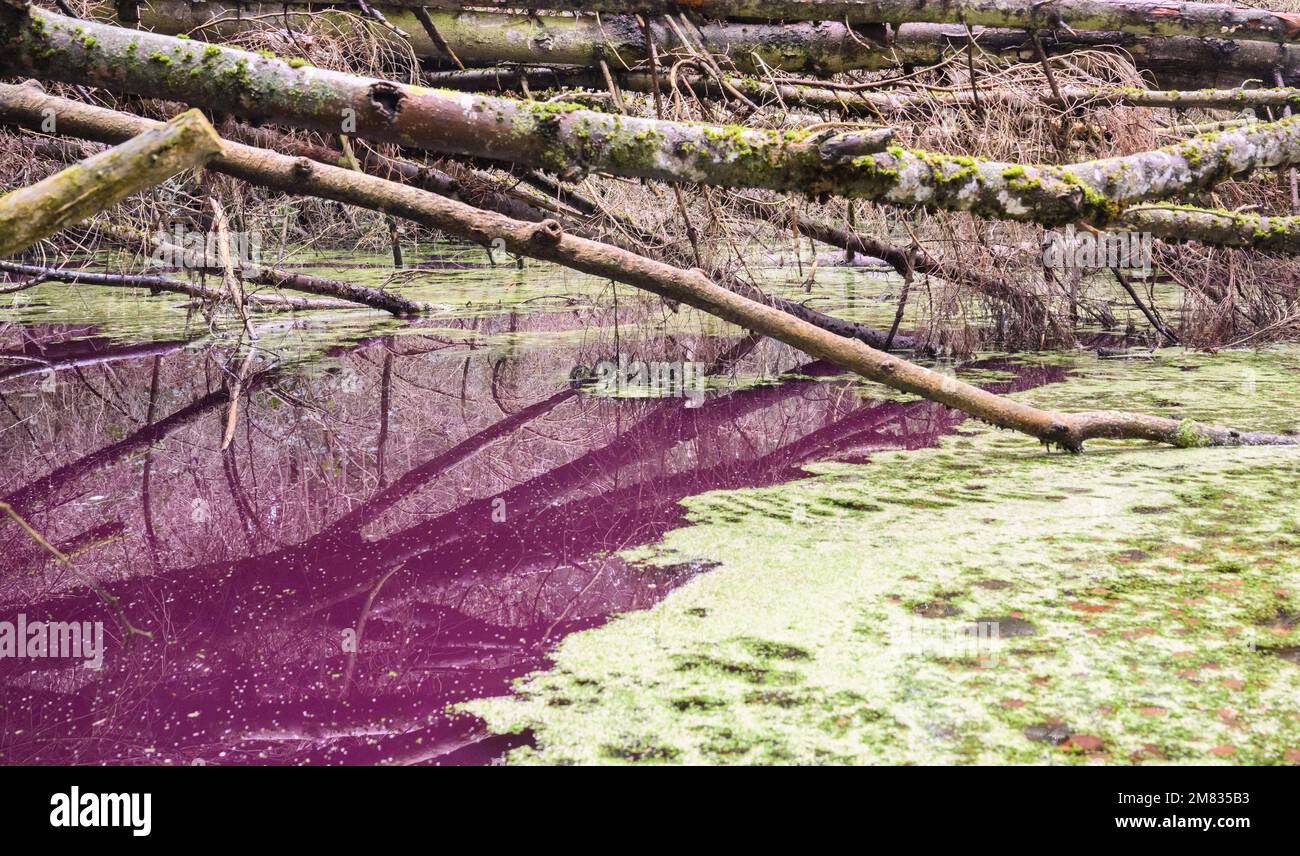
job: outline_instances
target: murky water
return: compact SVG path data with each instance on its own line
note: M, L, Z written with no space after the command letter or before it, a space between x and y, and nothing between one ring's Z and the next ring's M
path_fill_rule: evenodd
M753 341L701 316L639 301L607 284L542 268L489 267L455 258L413 275L405 294L447 305L442 315L409 324L369 311L256 318L251 362L231 319L206 320L170 297L41 286L0 312L0 497L69 560L61 563L16 525L0 528L0 620L103 622L103 668L86 668L78 657L0 658L0 760L6 763L295 764L488 762L522 739L489 737L475 720L446 713L454 701L506 693L513 679L542 666L555 640L623 612L645 608L708 566L643 567L618 556L684 523L679 499L711 490L766 485L800 477L802 465L819 460L865 460L874 450L922 447L956 428L962 417L930 403L880 399L881 390L769 341ZM611 394L571 383L575 371L622 354L638 360L690 361L708 376L702 401L628 385ZM889 279L832 270L846 287L833 309L873 322L892 317ZM969 376L1003 392L1052 381L1060 370L979 364ZM388 271L359 264L322 272L376 283ZM227 389L235 376L242 379L234 410ZM130 635L126 622L152 635Z

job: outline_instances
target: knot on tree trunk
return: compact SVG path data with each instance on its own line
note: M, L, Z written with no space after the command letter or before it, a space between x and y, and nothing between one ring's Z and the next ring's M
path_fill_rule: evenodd
M532 227L528 232L527 239L529 243L545 245L556 245L563 236L563 228L557 220L548 218Z
M369 86L369 98L372 105L384 120L390 122L396 119L402 108L402 101L406 98L406 94L398 85L385 81L379 81Z
M1051 423L1040 439L1044 445L1056 445L1062 449L1072 453L1080 453L1083 449L1083 441L1072 428L1070 424L1058 420Z
M822 161L832 164L844 163L862 155L884 152L893 141L895 131L891 128L875 128L856 131L835 133L813 142Z

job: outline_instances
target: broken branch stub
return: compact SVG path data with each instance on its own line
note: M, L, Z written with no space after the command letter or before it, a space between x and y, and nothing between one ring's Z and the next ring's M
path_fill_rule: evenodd
M95 155L31 186L13 191L0 199L0 257L10 256L63 229L86 219L132 194L155 185L184 170L201 165L221 152L221 141L209 123L197 109L179 115L162 127L146 130L138 136L114 148Z

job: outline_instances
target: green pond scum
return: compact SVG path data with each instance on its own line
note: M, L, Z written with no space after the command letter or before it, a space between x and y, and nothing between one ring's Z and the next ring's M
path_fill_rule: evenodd
M518 681L515 694L464 704L495 732L530 732L533 740L507 755L508 763L907 764L1300 764L1300 452L1298 448L1184 449L1094 440L1082 456L1050 453L1023 437L968 421L935 449L877 454L866 464L822 463L809 468L808 478L773 487L703 494L686 500L690 523L625 556L649 566L702 563L710 567L648 611L629 614L560 642L550 667ZM1151 360L1100 360L1090 355L1050 355L1073 370L1067 379L1017 396L1038 406L1069 410L1121 408L1285 433L1300 429L1300 347L1203 355L1161 350Z

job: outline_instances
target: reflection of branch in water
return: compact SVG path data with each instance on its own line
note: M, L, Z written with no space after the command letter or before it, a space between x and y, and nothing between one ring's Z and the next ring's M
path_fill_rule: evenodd
M78 348L75 352L52 358L33 357L27 354L7 352L0 354L0 359L21 359L27 364L0 371L0 381L36 374L42 374L49 370L56 371L76 367L104 364L120 360L126 360L149 356L160 356L180 351L186 344L182 341L167 341L140 345L117 346L94 348Z
M541 401L520 410L486 428L406 473L390 486L382 490L357 508L341 518L320 534L317 538L357 529L379 516L416 490L425 487L434 478L442 474L455 465L467 459L496 440L512 432L517 428L547 413L577 394L575 390L565 389Z
M151 494L151 485L154 443L149 443L144 454L141 487L141 500L143 521L149 556L156 571L160 567L159 542L154 523ZM149 398L146 414L146 426L153 424L155 417L160 385L161 357L156 356L153 361Z
M376 566L388 545L346 540L316 544L305 553L272 553L275 576L257 574L255 559L141 580L134 596L166 602L178 636L166 641L173 666L160 668L158 685L142 685L137 664L152 658L155 642L131 658L114 657L111 671L77 700L86 730L107 704L124 713L107 729L94 729L96 739L131 753L143 745L192 752L211 747L283 762L421 762L472 749L473 730L441 718L445 704L469 692L498 692L545 653L540 636L557 614L573 628L599 615L646 605L611 568L587 559L588 552L602 549L611 530L634 541L676 521L676 498L710 485L746 486L770 476L784 478L781 467L913 413L942 430L948 419L935 404L872 405L832 388L795 382L717 397L703 416L673 403L655 408L662 415L612 441L615 451L596 455L559 478L541 478L512 505L509 533L465 525L460 542L431 554L413 585L375 585L396 572L393 565ZM320 705L321 624L352 621L359 605L371 643L354 657L346 703L327 690L329 704ZM712 425L732 425L741 417L782 425L760 447L717 450L715 466L703 470L694 459L662 461L659 453ZM464 600L470 626L442 618L427 639L400 628L412 610ZM803 434L822 419L787 424L795 415L830 405L829 426ZM178 667L180 654L200 647L210 653L201 672ZM231 686L257 686L259 698L232 701ZM542 573L534 560L541 555L566 567L563 574ZM367 708L376 691L393 694L391 707ZM566 506L547 508L546 493L575 500ZM42 754L57 758L65 750L43 738ZM419 545L427 552L443 533L430 530ZM481 572L453 584L461 569ZM391 667L403 676L400 682L384 680ZM290 712L309 709L313 714L299 722ZM331 649L327 672L342 664ZM620 475L638 461L631 482ZM297 574L309 571L307 585L298 585ZM331 612L323 600L343 605ZM343 588L356 598L343 603Z
M91 550L119 540L125 537L126 533L125 523L119 519L106 522L93 527L58 545L59 550L72 559Z
M50 494L62 484L83 477L89 473L125 457L156 442L181 427L193 421L206 412L229 401L229 392L223 388L207 394L161 420L143 427L124 439L74 461L11 492L2 499L21 513L30 513L30 507L39 496ZM245 390L251 390L270 377L272 372L257 372L245 384Z
M387 571L378 581L369 593L360 611L355 630L355 636L352 649L348 654L342 685L338 697L340 701L346 699L351 688L358 652L362 643L365 626L367 622L376 597L386 582L405 566L399 564Z
M128 619L118 599L92 578L83 574L72 565L69 557L51 544L36 530L8 503L0 501L0 510L16 523L40 546L62 564L65 569L91 588L114 613L127 635L126 640L127 644L136 635L152 639L152 633L135 627Z
M384 339L384 357L381 378L380 407L380 423L378 437L376 443L376 469L378 487L382 490L386 485L386 450L389 431L389 424L391 404L391 392L394 355L393 350L394 338L390 336Z

